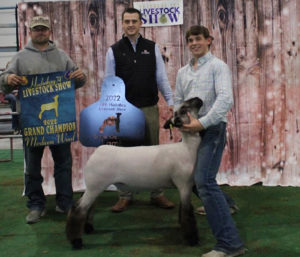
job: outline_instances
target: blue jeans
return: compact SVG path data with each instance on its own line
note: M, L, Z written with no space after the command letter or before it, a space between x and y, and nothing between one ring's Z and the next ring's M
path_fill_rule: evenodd
M217 241L214 249L228 253L230 253L242 247L243 245L234 222L230 213L229 206L225 198L223 193L217 183L216 178L219 167L221 162L222 156L226 141L226 123L222 122L215 126L212 126L202 132L201 131L202 140L198 150L194 177L197 190L205 208L207 215L208 222Z
M54 162L54 175L56 190L56 203L62 210L66 210L70 208L72 204L72 198L73 194L72 185L72 158L70 146L70 142L66 144L55 145L49 146L51 151ZM42 187L43 178L41 174L41 160L43 155L44 147L25 147L25 160L26 164L25 179L25 194L28 198L27 207L32 210L36 209L41 210L45 207L46 199Z
M223 191L222 192L225 198L227 203L229 206L230 207L235 207L236 205L234 200L233 199L233 198ZM193 186L193 193L197 194L195 195L199 197L198 192L196 186Z

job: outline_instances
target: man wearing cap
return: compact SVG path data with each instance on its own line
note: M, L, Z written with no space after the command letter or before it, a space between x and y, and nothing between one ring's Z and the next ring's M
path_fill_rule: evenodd
M33 18L30 24L30 29L29 33L31 39L22 51L18 52L13 58L4 72L0 75L0 87L7 93L17 88L22 82L21 76L26 75L66 71L71 70L70 78L74 80L76 89L84 85L86 77L82 70L78 69L68 55L62 50L56 47L55 43L49 40L51 32L50 21L48 17L38 16ZM26 167L25 176L25 194L28 198L27 207L31 210L26 218L26 223L31 224L38 222L45 213L45 203L46 201L42 187L43 178L41 175L41 161L43 154L44 147L30 147L24 146ZM54 145L49 147L51 151L54 162L54 174L56 189L56 211L64 213L68 211L72 204L72 197L73 193L72 186L72 159L70 143Z
M186 33L186 39L187 45L193 57L189 63L178 71L176 80L175 101L175 111L183 101L194 97L198 97L202 99L204 103L198 114L198 119L194 118L190 115L190 123L183 126L182 130L188 132L200 132L202 140L198 149L197 158L194 175L196 190L203 203L209 224L217 242L213 250L207 253L202 255L202 257L231 257L243 254L245 250L230 212L229 206L223 194L216 181L216 177L218 172L226 142L226 115L232 106L233 100L231 77L230 71L228 67L224 62L213 55L209 51L213 38L206 27L197 25L191 27Z

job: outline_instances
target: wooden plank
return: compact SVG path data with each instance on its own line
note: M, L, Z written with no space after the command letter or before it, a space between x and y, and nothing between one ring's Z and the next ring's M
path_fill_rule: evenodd
M295 0L238 1L224 0L198 0L194 1L184 1L184 25L178 26L143 28L141 32L144 36L157 42L164 58L169 79L173 90L175 89L175 80L178 69L187 63L191 57L185 43L184 34L191 25L200 24L207 26L215 38L211 50L213 54L227 62L232 71L234 97L235 103L228 115L228 137L218 181L234 185L246 185L262 182L266 185L300 185L299 171L300 161L300 135L299 131L300 103L298 97L300 93L300 63L298 54L300 33L300 4ZM97 100L100 96L105 69L105 56L107 48L122 37L121 14L125 8L133 5L133 0L122 0L114 1L106 0L96 1L91 0L74 2L21 3L19 10L19 37L22 48L28 41L28 30L26 23L34 14L41 13L47 14L56 21L53 34L53 38L74 60L88 75L87 85L76 92L77 119L81 110ZM72 145L75 190L81 187L82 169L94 149L82 147L78 141ZM160 95L159 107L160 111L160 121L162 125L167 115L167 106ZM44 169L50 174L52 167L50 153L46 153L43 162ZM161 130L161 143L170 142L168 131ZM179 133L175 133L175 142L180 139Z

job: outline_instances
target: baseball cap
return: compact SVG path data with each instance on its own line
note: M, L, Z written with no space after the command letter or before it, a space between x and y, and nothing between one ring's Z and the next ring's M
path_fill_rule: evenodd
M49 17L43 16L35 16L37 17L33 17L30 24L30 28L33 28L37 26L42 26L46 27L50 29L50 21Z

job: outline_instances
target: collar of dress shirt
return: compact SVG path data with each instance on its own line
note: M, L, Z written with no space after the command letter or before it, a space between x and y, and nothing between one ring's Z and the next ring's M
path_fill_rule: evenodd
M125 34L123 34L123 38L128 38L128 39L132 45L132 46L136 46L140 37L142 37L140 33L135 42L131 41Z
M207 62L212 56L211 52L209 50L205 55L199 58L198 57L197 63L198 61L198 66L199 66ZM195 62L195 58L192 58L190 62L190 65L193 66Z

